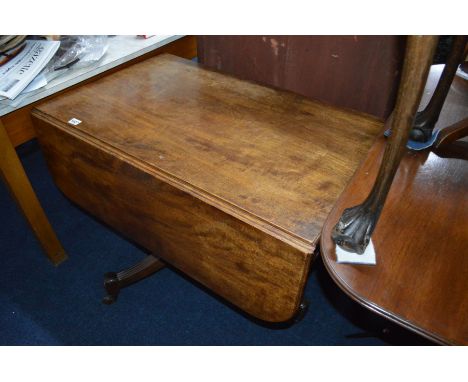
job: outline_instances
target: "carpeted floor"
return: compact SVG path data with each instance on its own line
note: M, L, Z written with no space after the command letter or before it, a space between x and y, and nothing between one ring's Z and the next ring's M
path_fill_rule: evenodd
M117 271L138 261L146 253L75 206L62 195L54 185L36 140L21 146L18 150L26 171L50 220L69 255L69 259L57 268L49 263L19 210L2 182L0 184L0 345L375 345L396 344L421 345L429 343L420 337L399 327L359 306L350 299L333 284L319 260L313 266L305 294L310 303L309 311L301 322L289 327L272 327L256 322L173 269L164 269L154 276L124 290L114 305L108 306L101 304L103 274L108 271Z

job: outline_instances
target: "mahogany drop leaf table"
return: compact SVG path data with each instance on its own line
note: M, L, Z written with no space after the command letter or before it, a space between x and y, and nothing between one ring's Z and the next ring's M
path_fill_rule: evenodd
M291 93L262 86L205 69L193 62L169 55L163 55L147 60L45 102L33 110L33 121L50 170L57 185L65 195L84 209L154 254L158 258L144 261L130 270L111 275L108 284L113 301L119 288L161 268L161 262L170 264L253 316L271 322L282 322L293 318L300 309L304 287L323 224L343 189L383 127L382 122L370 116L313 101Z

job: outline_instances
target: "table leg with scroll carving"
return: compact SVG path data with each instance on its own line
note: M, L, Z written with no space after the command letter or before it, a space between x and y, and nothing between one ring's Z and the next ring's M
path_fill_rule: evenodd
M413 127L410 134L411 139L417 141L424 142L430 139L433 130L437 122L459 64L461 63L466 54L465 49L467 41L467 36L455 36L450 53L440 79L434 92L427 106L421 112L417 113Z
M165 265L160 259L152 255L147 255L145 258L133 266L119 272L110 272L105 274L104 286L106 290L107 294L103 299L103 303L108 304L115 302L121 289L145 278L153 274L163 268Z
M392 133L387 143L377 178L371 191L367 198L362 204L345 210L332 232L332 237L335 243L347 250L361 254L365 251L382 209L392 182L404 152L406 142L408 138L421 97L437 42L437 36L410 36L408 40L401 82L399 88L397 101L392 120Z

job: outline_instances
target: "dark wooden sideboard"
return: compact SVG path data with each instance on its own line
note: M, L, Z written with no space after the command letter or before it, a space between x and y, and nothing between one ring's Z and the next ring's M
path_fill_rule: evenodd
M199 61L208 67L245 79L287 90L335 105L361 111L385 119L394 107L406 41L405 36L197 36Z

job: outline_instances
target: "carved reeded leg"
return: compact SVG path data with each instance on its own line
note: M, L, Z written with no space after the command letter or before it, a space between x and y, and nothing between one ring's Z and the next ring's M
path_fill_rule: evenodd
M416 114L416 117L410 134L410 138L415 141L424 142L428 141L432 137L432 132L438 120L441 111L459 64L461 63L465 55L465 48L467 40L467 36L455 36L452 45L450 53L443 71L436 88L428 104L424 110Z
M105 274L104 286L107 294L103 299L103 303L108 304L115 302L121 289L129 285L141 280L162 269L166 265L159 259L152 255L148 255L143 260L131 267L117 273L111 272Z
M349 251L362 254L366 248L379 217L394 177L404 152L406 143L425 84L430 66L437 42L437 36L409 36L408 40L403 71L396 104L392 119L392 134L387 142L381 165L374 185L367 199L360 205L345 210L332 232L332 237L335 243Z

